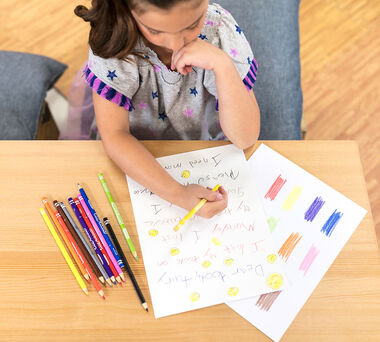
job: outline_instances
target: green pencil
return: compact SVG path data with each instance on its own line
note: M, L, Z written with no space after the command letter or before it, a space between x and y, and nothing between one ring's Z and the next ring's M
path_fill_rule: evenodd
M102 185L106 195L109 201L115 215L117 219L119 225L123 233L130 250L135 259L138 260L137 253L134 247L133 243L127 230L113 198L108 187L102 174L100 173L99 172L98 177Z

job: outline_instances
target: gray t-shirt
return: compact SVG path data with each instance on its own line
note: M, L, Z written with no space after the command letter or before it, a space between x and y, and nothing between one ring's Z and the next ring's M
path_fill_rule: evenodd
M188 140L226 140L219 123L217 94L214 75L213 71L193 67L193 71L186 76L169 69L163 64L154 51L144 45L140 38L134 50L144 53L145 59L131 55L132 63L114 58L105 59L94 55L90 49L88 65L85 70L86 81L92 89L104 98L113 102L129 111L130 131L137 139ZM250 46L241 30L229 12L216 4L209 5L204 25L201 34L197 37L223 50L231 57L238 72L247 89L251 90L256 79L257 65Z

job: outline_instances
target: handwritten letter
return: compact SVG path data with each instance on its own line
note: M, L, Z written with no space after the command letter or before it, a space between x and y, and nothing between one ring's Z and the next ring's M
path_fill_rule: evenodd
M184 153L157 159L170 175L182 184L197 184L212 188L218 183L228 192L228 207L220 214L209 220L194 215L177 233L172 228L187 214L185 210L169 203L160 198L128 177L127 178L153 305L156 318L235 300L280 290L285 287L285 280L282 270L282 261L274 247L266 220L243 152L231 145Z

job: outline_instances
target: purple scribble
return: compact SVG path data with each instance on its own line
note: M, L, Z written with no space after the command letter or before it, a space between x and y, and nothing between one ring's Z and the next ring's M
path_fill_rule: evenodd
M339 212L338 213L336 209L335 210L328 219L323 226L321 230L326 236L330 237L335 227L340 219L343 215L343 213Z
M315 199L306 212L304 218L307 221L312 222L324 204L326 202L320 197L316 197Z

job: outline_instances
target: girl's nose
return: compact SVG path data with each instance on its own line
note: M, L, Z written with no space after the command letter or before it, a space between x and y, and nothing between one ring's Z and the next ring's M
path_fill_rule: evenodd
M178 50L184 46L184 36L182 35L173 35L173 36L169 38L166 45L168 46L166 47L174 51Z

